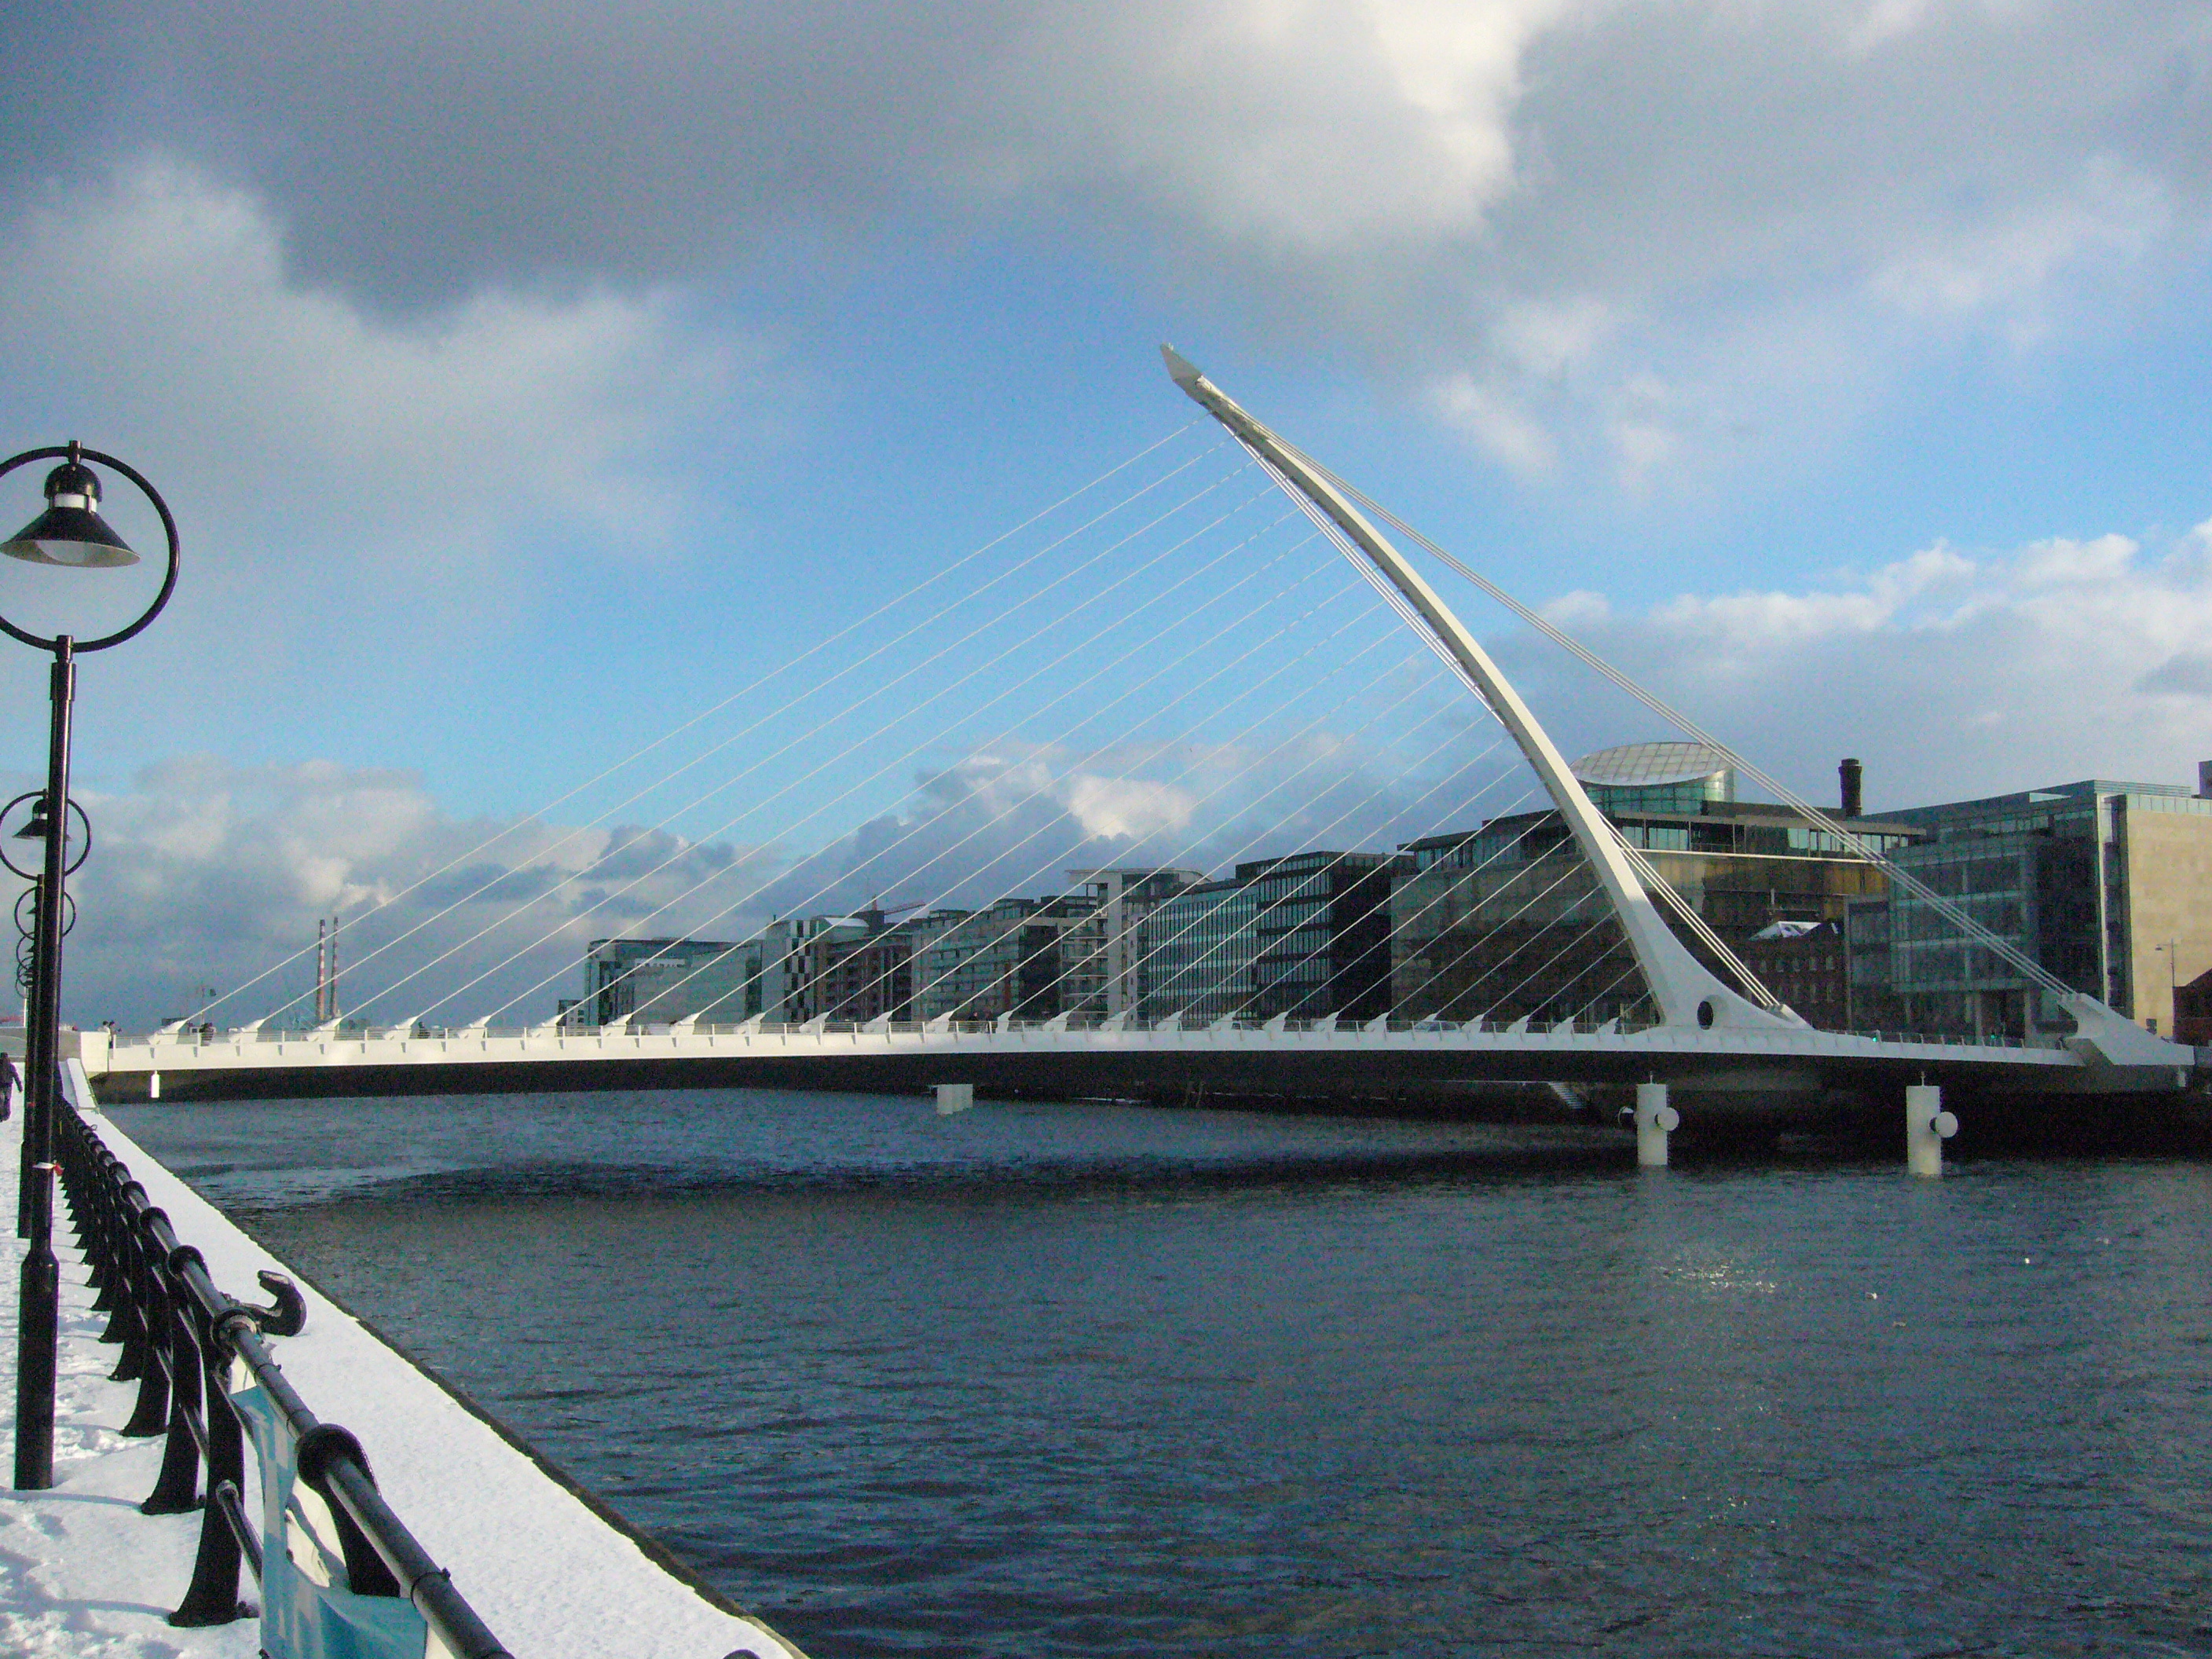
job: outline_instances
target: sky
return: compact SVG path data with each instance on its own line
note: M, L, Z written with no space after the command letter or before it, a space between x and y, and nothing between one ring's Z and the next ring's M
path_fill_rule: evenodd
M1 18L0 200L12 257L0 304L0 420L16 450L78 437L152 477L183 526L184 579L152 630L82 670L76 778L100 840L81 878L68 1012L143 1024L216 984L224 1021L257 1017L300 989L299 964L240 989L336 909L427 917L408 884L451 863L511 892L558 884L568 930L485 985L514 994L641 914L593 900L622 859L791 871L1021 776L1089 855L1126 854L1136 831L1043 742L932 751L804 830L607 810L622 794L565 792L719 700L769 713L753 682L852 624L1151 444L1198 444L1155 349L1170 339L1262 418L1799 787L1827 797L1839 755L1861 756L1876 809L2096 775L2186 782L2212 750L2212 5L1985 0L1141 0L1109 9L1005 0L954 9L897 4L198 6L128 0L76 22L66 77L36 17ZM1662 735L1447 581L1570 751ZM145 598L144 578L9 569L0 611L79 633ZM30 788L44 756L44 672L21 648L0 659L0 770ZM36 466L0 479L0 515L36 511ZM117 524L143 544L153 523L111 478ZM423 937L492 915L473 896Z

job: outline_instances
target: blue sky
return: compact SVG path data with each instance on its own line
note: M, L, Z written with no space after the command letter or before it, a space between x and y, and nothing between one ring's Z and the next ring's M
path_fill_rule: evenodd
M2103 774L2185 780L2212 750L2211 574L2212 6L1862 0L1783 7L1589 0L1152 0L1107 14L1019 0L951 12L881 3L781 12L675 3L647 19L603 7L112 8L86 42L98 70L55 103L44 45L15 40L0 183L16 258L0 308L0 410L19 447L73 435L131 458L168 491L186 532L186 578L155 633L83 673L79 777L113 826L107 922L88 921L80 1013L150 1018L197 969L229 986L337 903L373 902L717 698L1190 418L1154 354L1171 339L1256 412L1803 787L1826 794L1838 754L1863 755L1876 805ZM1571 750L1654 734L1468 602ZM27 779L43 744L39 667L22 652L0 664L0 766ZM36 611L21 571L0 592Z

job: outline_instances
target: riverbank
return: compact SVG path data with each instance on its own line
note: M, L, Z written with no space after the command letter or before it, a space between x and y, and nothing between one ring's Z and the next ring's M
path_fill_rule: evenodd
M341 1308L302 1281L309 1310L307 1330L275 1344L287 1375L320 1417L351 1429L362 1443L386 1498L506 1645L523 1659L622 1654L647 1659L801 1658L787 1642L682 1578ZM154 1485L162 1441L121 1437L137 1389L106 1379L116 1351L95 1341L102 1325L65 1226L57 1227L64 1287L54 1490L0 1498L0 1649L28 1656L99 1656L100 1659L248 1659L259 1650L258 1620L208 1630L177 1630L165 1620L189 1580L201 1516L145 1517L136 1504ZM94 1111L90 1121L228 1292L255 1300L257 1271L292 1272ZM13 1401L17 1279L23 1243L9 1232L0 1282L4 1401ZM0 1169L17 1167L21 1114L0 1125ZM0 1468L13 1468L12 1421L0 1428Z

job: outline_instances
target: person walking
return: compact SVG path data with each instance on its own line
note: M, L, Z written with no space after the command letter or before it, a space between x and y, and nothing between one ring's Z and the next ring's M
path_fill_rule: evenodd
M5 1121L11 1112L15 1097L18 1091L18 1073L13 1055L0 1050L0 1121Z

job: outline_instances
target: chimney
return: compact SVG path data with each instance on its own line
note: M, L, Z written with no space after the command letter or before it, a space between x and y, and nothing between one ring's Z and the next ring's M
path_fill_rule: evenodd
M1863 767L1856 757L1846 757L1841 761L1838 770L1840 781L1840 816L1846 819L1856 819L1863 815Z

